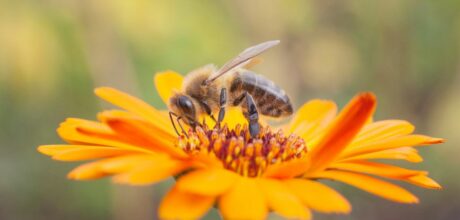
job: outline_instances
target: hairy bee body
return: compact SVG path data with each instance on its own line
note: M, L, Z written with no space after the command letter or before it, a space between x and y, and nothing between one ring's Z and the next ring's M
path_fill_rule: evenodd
M292 105L289 98L284 91L270 80L254 72L245 69L241 69L235 73L233 79L228 87L230 96L234 99L230 99L229 104L235 106L240 106L245 107L245 105L241 105L244 96L244 92L248 92L253 98L256 104L258 111L263 115L277 118L291 115L293 111Z
M293 109L289 98L282 89L277 86L271 81L264 77L248 70L245 68L257 62L256 56L279 43L278 39L261 43L246 49L218 69L213 65L208 65L187 74L183 82L182 91L178 92L171 97L168 104L170 111L169 116L177 134L180 135L174 122L173 117L174 115L182 133L186 135L186 133L180 122L181 120L194 128L200 124L199 120L201 115L208 115L219 125L225 117L225 106L240 106L248 122L248 126L251 137L257 137L260 130L259 119L259 114L276 118L292 115ZM217 112L217 119L215 116Z
M226 87L228 95L227 105L232 106L240 106L245 110L247 106L243 104L245 92L249 93L253 98L256 104L258 111L263 115L276 118L288 116L292 114L293 110L290 100L286 93L274 83L266 78L254 72L241 68L234 70L234 72L218 79L209 85L203 86L203 82L216 70L214 66L209 65L189 73L185 79L183 85L183 93L193 98L194 105L197 110L196 115L205 114L216 113L219 109L220 90Z

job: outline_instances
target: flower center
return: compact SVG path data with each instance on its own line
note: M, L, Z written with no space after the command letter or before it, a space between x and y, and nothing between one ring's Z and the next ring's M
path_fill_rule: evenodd
M247 126L237 125L234 129L230 129L226 126L220 127L217 126L211 129L206 126L198 127L194 130L189 130L188 137L180 136L176 145L189 154L196 154L202 152L206 153L219 159L225 168L233 171L243 176L254 177L261 176L269 165L280 163L301 158L307 153L307 148L303 139L295 134L289 136L285 136L282 131L272 132L269 126L262 127L257 138L251 138Z

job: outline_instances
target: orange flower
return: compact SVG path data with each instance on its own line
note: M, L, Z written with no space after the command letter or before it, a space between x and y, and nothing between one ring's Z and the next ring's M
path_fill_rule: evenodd
M442 139L413 134L414 126L403 120L371 121L376 105L375 95L368 93L359 94L336 116L337 108L334 102L323 100L313 100L303 105L288 124L278 128L264 125L258 139L251 139L248 134L246 122L239 109L229 109L222 127L214 127L211 123L190 131L188 137L177 137L167 116L167 112L158 110L142 101L112 88L98 88L95 92L100 97L124 110L104 111L98 115L99 122L73 118L68 119L59 126L58 133L70 145L45 145L38 148L40 152L62 161L95 160L75 168L68 175L69 179L86 180L112 176L115 182L136 185L152 184L173 176L177 178L176 183L164 198L159 208L159 217L163 219L192 219L200 217L216 204L225 219L264 219L269 211L273 211L285 217L307 219L311 217L310 209L328 213L348 213L352 209L347 200L336 191L316 180L329 179L343 182L389 200L404 203L418 203L417 197L401 187L379 178L400 180L422 187L434 189L442 188L436 182L428 177L426 171L411 170L370 160L376 159L403 160L414 163L423 161L414 146L442 143ZM162 99L166 102L176 89L180 89L183 80L179 74L170 71L156 75L155 84Z

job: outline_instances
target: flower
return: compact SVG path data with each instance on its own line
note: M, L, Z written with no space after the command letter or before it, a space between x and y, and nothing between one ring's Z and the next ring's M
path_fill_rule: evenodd
M188 136L177 137L165 111L161 111L138 99L111 88L99 88L94 91L98 96L123 109L100 112L97 122L73 118L68 119L59 126L58 133L69 145L45 145L38 148L40 152L60 161L94 160L72 170L68 175L69 179L86 180L112 176L114 182L135 185L152 184L173 176L178 180L159 205L159 217L163 219L198 219L216 204L224 219L264 219L269 211L273 211L285 217L307 219L311 217L310 209L328 213L348 213L352 209L347 200L336 191L317 180L328 179L343 182L386 199L402 203L418 203L418 198L405 189L386 180L399 180L430 189L440 189L440 185L430 178L426 171L408 169L375 161L373 159L400 160L415 163L423 161L414 146L442 143L442 139L413 134L414 126L407 121L399 120L373 121L372 117L376 106L376 97L370 93L357 94L338 115L336 103L325 100L312 100L303 105L288 124L275 128L264 123L258 138L252 139L248 133L246 121L238 109L229 109L222 126L215 126L209 121L204 126L189 130ZM174 72L168 71L155 76L155 83L160 96L166 102L182 84L182 77Z

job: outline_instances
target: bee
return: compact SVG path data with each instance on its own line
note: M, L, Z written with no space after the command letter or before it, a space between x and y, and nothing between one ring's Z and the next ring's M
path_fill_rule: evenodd
M208 115L220 125L225 115L225 109L227 105L232 106L240 106L244 115L248 121L248 127L251 137L256 137L260 131L259 118L259 114L275 118L285 117L293 114L293 108L289 98L283 90L270 80L260 75L244 68L256 60L254 58L263 52L279 44L280 40L274 40L261 43L246 49L237 56L229 61L218 70L214 65L208 65L193 71L186 75L182 87L182 91L177 93L170 98L168 105L170 111L169 115L172 123L177 134L180 135L173 120L174 115L183 133L187 136L180 122L181 120L193 128L200 125L198 121L199 116L204 115ZM217 113L218 115L217 120L213 115Z

